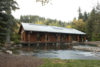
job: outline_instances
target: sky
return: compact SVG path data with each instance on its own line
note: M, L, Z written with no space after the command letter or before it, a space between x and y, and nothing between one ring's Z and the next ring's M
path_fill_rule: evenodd
M47 18L61 20L62 21L69 22L73 20L73 18L78 17L78 10L80 6L81 9L83 14L84 11L89 12L93 9L92 8L96 6L97 2L100 2L99 0L50 0L50 2L44 6L42 6L40 2L36 2L35 0L16 0L18 4L18 7L21 8L17 10L12 12L13 16L18 19L19 19L21 15L38 15L38 16Z

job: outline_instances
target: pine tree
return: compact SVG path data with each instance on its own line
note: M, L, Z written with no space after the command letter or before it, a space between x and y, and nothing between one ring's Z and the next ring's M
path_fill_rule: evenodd
M81 12L81 8L79 7L78 13L79 11L79 15L78 19L83 19L83 16Z
M12 0L0 0L0 43L4 43L7 39L11 40L10 39L10 37L11 25L15 24L13 22L14 17L13 19L13 16L11 15L11 11L14 10L18 9L17 6L17 5L16 1ZM8 37L9 37L9 38L8 38Z
M95 29L94 26L96 18L96 10L94 8L91 13L90 14L90 15L86 24L86 30L90 40L92 40L92 36Z
M86 20L87 22L88 16L87 12L84 12L83 19L84 23Z

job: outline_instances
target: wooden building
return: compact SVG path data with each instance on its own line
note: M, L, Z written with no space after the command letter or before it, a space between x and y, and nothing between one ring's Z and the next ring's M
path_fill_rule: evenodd
M69 28L60 27L52 26L41 25L30 23L21 23L20 30L19 28L19 33L21 36L21 42L24 43L71 43L73 41L82 42L86 40L86 33L80 31L75 29Z

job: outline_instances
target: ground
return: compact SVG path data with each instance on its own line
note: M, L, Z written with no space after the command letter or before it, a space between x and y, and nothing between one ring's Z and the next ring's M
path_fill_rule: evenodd
M26 56L12 55L8 54L0 53L0 67L100 67L100 60L68 60L54 59L48 59L44 58L44 60L42 57L42 59L31 56Z
M43 65L43 61L42 60L35 57L30 56L26 56L12 55L8 54L0 53L0 67L36 67L41 66L42 63Z
M93 45L95 45L99 47L100 47L100 41L88 41L83 43Z
M24 56L7 54L0 52L0 67L100 67L100 60L68 60L54 59L48 59L42 58L42 59L31 56ZM95 41L97 42L87 42L88 44L93 43L91 44L96 44L99 48L100 41Z

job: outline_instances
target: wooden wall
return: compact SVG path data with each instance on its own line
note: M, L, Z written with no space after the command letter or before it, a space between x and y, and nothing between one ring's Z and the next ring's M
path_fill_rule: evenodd
M76 41L80 42L84 40L85 42L86 38L87 37L80 35L76 35L66 34L62 34L50 33L46 33L42 32L44 33L40 32L42 33L38 32L27 32L22 30L21 35L21 41L26 42L33 42L31 43L38 42L42 42L43 43L48 42L49 44L49 42L53 43L54 41L54 43L59 42L63 42L67 43L68 42L72 42L72 40L76 40ZM38 41L38 36L40 36L40 38ZM72 37L73 35L74 37L75 38Z
M57 41L56 37L57 39L56 34L50 33L52 34L48 33L48 42L56 42Z

